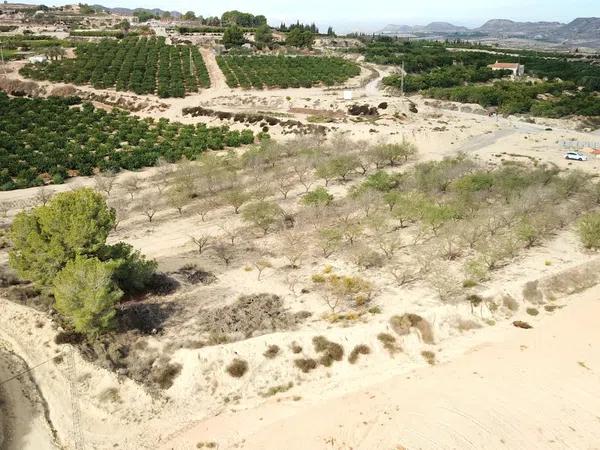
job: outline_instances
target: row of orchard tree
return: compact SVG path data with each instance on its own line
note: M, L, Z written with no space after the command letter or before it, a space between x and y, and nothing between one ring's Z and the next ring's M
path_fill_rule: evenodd
M205 150L239 146L254 142L254 136L251 130L234 131L224 127L208 127L204 124L186 125L165 120L141 119L119 110L108 112L95 108L89 103L80 104L79 98L60 98L38 99L10 98L5 94L0 93L0 189L5 190L40 185L50 180L55 183L62 183L66 178L76 175L92 175L96 170L106 171L133 170L154 165L160 157L173 162L185 157L192 160Z
M356 64L338 57L322 57L300 56L295 57L277 56L219 56L217 61L226 78L227 83L231 87L257 88L270 87L311 87L321 84L329 86L342 83L350 78L360 74L360 69Z
M99 43L90 43L80 44L76 50L77 57L73 59L64 59L41 64L29 64L21 69L21 74L31 79L80 84L90 84L97 89L114 88L120 91L132 91L138 94L157 94L161 97L183 97L186 93L197 92L199 88L210 87L210 79L202 57L196 47L181 45L175 46L167 45L162 37L142 38L131 37L118 41L105 39Z

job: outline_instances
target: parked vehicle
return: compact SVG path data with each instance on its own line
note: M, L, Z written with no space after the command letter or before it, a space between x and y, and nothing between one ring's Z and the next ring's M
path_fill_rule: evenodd
M568 152L564 155L565 159L570 160L587 161L587 156L578 152L577 152L572 151Z

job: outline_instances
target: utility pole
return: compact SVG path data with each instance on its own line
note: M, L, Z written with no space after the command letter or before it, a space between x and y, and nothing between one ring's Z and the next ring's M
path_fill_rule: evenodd
M3 46L4 45L0 44L0 63L1 63L4 74L6 75L6 70L3 53Z
M81 428L81 411L80 411L76 378L77 374L75 358L74 354L76 350L75 350L74 346L68 353L66 358L69 387L71 399L72 412L73 430L72 429L74 449L77 450L83 450L85 445Z
M405 75L404 66L404 61L402 61L401 70L401 85L400 90L401 92L401 96L404 96L404 73Z

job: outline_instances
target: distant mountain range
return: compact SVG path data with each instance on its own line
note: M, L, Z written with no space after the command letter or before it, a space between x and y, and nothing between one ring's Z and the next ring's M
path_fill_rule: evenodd
M160 16L167 11L165 11L158 8L151 9L147 8L134 8L134 9L119 7L111 8L100 5L92 5L93 8L100 9L114 14L130 16L136 11L144 10L149 12L155 15ZM178 11L168 11L174 18L179 18L182 14Z
M600 40L600 18L591 17L589 18L578 18L567 24L556 22L519 22L503 19L494 19L488 21L480 27L471 29L444 22L433 22L424 26L390 25L381 30L378 34L412 34L416 33L437 34L474 34L487 35L493 37L518 37L543 40L554 42L569 41L595 41Z

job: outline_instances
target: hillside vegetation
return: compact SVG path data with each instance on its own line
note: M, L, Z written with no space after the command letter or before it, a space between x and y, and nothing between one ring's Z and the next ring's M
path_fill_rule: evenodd
M582 58L567 59L564 54L511 50L504 51L484 46L476 46L460 43L404 42L381 38L372 41L362 50L368 61L386 64L404 64L407 74L404 78L404 91L408 93L420 92L427 97L460 102L477 103L484 107L495 106L502 113L528 113L532 115L557 118L575 114L590 116L600 116L597 92L600 88L600 67ZM542 79L542 82L497 82L485 84L510 75L509 71L493 71L486 66L499 60L506 62L518 62L525 65L526 74ZM383 80L384 85L398 89L402 83L400 75L390 75ZM451 51L449 47L459 47Z

